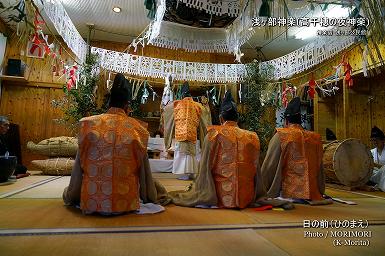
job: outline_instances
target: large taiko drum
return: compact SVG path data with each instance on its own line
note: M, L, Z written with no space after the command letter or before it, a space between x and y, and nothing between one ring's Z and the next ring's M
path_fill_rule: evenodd
M374 164L372 155L369 148L358 139L351 138L340 141L335 141L328 144L324 145L323 163L326 181L341 184L352 187L355 187L365 185L368 181L372 174Z

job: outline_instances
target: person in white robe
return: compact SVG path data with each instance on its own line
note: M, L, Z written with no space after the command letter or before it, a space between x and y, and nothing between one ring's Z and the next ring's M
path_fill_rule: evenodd
M187 82L182 85L180 95L183 100L177 100L164 107L164 126L165 148L169 151L174 151L173 173L180 175L180 179L193 179L198 172L198 164L200 153L200 147L197 133L199 133L200 142L203 139L207 132L207 125L212 124L204 119L210 118L210 113L204 113L204 111L209 111L199 103L194 101L191 96L188 83Z
M375 147L375 148L371 149L371 152L373 156L375 166L370 181L376 184L376 185L381 191L385 191L385 148L384 150L385 142L385 136L382 130L375 126L374 126L371 131L371 140Z

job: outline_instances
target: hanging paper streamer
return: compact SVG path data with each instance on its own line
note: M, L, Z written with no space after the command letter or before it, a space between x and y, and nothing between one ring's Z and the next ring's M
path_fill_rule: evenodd
M141 83L137 82L137 87L136 85L135 91L133 97L133 99L134 101L137 97L139 93L141 87L144 83L144 81L140 82Z
M111 77L111 72L109 72L108 78L106 82L107 89L110 90L112 87L113 80L112 82Z
M338 82L340 77L343 65L343 59L338 65L334 67L336 70L334 78L335 85L337 85Z
M235 83L242 80L246 72L245 65L241 64L220 64L210 63L188 62L151 58L152 57L140 56L92 47L91 52L99 55L101 67L109 71L120 72L124 69L126 74L144 77L162 78L173 71L174 79L190 81L199 81L227 83ZM117 60L118 55L122 57L122 60Z
M42 58L44 57L44 53L43 51L45 48L43 40L40 39L40 35L42 30L41 24L42 25L45 23L43 21L39 20L37 11L36 13L35 11L34 26L34 33L30 35L30 42L28 48L27 56L30 57L37 57Z
M209 92L210 96L211 94L211 99L214 104L217 105L218 105L218 101L216 95L217 91L215 85Z
M29 43L28 48L27 57L35 57L42 58L44 57L44 53L43 51L44 47L37 34L34 34L32 37L30 44Z
M220 16L225 15L236 17L238 16L241 10L241 4L236 1L222 1L202 0L177 0L184 3L189 7L190 7L205 11L207 13Z
M291 100L293 98L296 96L296 87L291 85L287 85L286 81L285 80L282 84L282 105L285 109L286 108L288 104ZM288 97L290 94L290 98Z
M145 83L144 86L144 91L141 99L141 103L144 104L147 102L149 96L149 92L147 88L147 81L143 82Z
M174 98L173 92L171 88L170 81L171 76L169 74L165 79L165 86L163 91L161 105L161 109L162 109L168 104L171 102L173 102Z
M77 80L77 76L76 72L78 68L77 66L74 66L70 69L69 74L69 79L67 83L67 88L69 92L72 88L76 87Z
M321 92L320 96L322 97L335 95L335 92L340 89L339 88L335 86L334 85L331 89L327 88L328 89L322 88L315 80L315 84L317 88L319 91L320 92Z
M314 78L313 74L312 77L308 84L309 84L308 94L311 99L314 99L315 93L315 89L316 83L314 79Z
M134 95L136 90L137 82L135 81L132 82L130 78L129 82L132 84L132 91L131 89L132 96L131 94L131 99L134 99Z
M274 67L274 72L273 77L277 79L289 77L302 72L315 66L334 56L338 53L345 49L354 44L354 36L334 36L332 37L322 37L288 54L272 60L261 63L261 67L265 67L270 65Z
M67 45L78 58L82 62L84 61L86 56L88 47L87 44L77 30L75 26L65 10L64 6L62 5L61 1L56 0L44 1L38 1L34 0L34 4L36 4L39 9L43 10L50 20L58 33L62 37L64 41Z
M288 104L287 95L287 91L286 84L285 80L282 84L282 106L286 108Z
M349 62L345 62L344 65L344 72L345 80L347 84L348 88L352 88L353 86L352 69L352 68Z
M242 84L240 84L240 88L238 92L239 98L239 102L242 103Z
M48 55L54 54L53 59L57 56L54 53L54 45L53 43L49 44L48 41L48 35L44 35L42 26L46 23L42 20L40 15L36 9L34 16L34 22L33 20L34 29L34 33L30 35L30 41L28 45L28 49L27 56L30 57L36 57L43 58L45 54L46 55L50 56Z

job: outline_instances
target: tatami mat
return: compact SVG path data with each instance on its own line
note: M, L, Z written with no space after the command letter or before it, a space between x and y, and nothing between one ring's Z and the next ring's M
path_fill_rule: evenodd
M61 198L63 190L69 184L70 176L65 176L63 177L57 177L56 179L46 183L16 194L9 197L14 198ZM378 197L385 198L385 193L380 191L376 192L356 191L350 191L327 187L326 190L326 194L333 197L350 200L357 198ZM183 190L193 182L191 181L185 181L175 179L179 176L168 173L162 173L160 174L154 174L154 177L162 183L168 191L179 190ZM24 188L41 181L51 179L55 177L51 176L31 176L26 178L20 179L15 183L2 186L0 186L0 195L13 191Z
M158 178L159 181L165 186L187 186L194 182L193 181L189 181L179 180L175 178Z
M326 194L329 196L343 199L341 198L347 199L350 201L354 198L366 198L370 196L371 195L363 195L352 193L351 191L341 190L333 188L326 188L325 193Z
M180 176L182 175L178 175L171 173L152 173L153 178L160 179L176 179Z
M385 200L385 192L381 191L365 192L367 191L352 191L351 193L355 195L369 196L372 197L381 198Z
M93 216L84 219L79 210L65 207L61 199L63 190L69 183L70 177L31 176L24 179L31 180L28 184L35 182L37 177L42 178L54 178L56 179L10 196L9 198L0 201L0 220L1 226L6 228L43 227L75 227L89 227L90 223L96 227L117 226L121 225L125 226L176 225L212 225L231 224L302 223L304 218L317 219L321 218L330 219L342 219L347 217L354 218L365 218L369 220L385 221L385 202L379 198L374 198L369 195L358 195L351 192L330 188L326 191L328 195L356 202L359 205L348 205L337 203L322 206L296 205L296 209L289 211L270 211L258 212L252 209L238 210L225 210L221 209L213 210L176 207L172 205L166 207L166 212L152 216L139 216L132 214L114 217L114 221L106 221L106 217ZM171 174L157 174L158 178L168 191L184 189L191 182L187 181L181 181L171 177ZM11 216L18 216L17 221L7 220ZM63 223L62 219L74 218L68 223ZM30 213L27 219L25 213ZM44 218L45 225L40 218Z
M31 185L45 180L48 180L53 177L51 176L31 176L23 178L19 179L18 178L16 182L9 184L0 185L0 195L1 195L14 191L24 188Z
M51 181L32 188L28 189L24 191L20 192L8 197L9 198L62 198L62 195L64 188L68 186L70 180L70 176L65 176L61 177L56 177L56 179Z
M2 255L12 256L31 255L56 255L54 256L67 255L77 256L84 255L136 255L166 255L182 255L186 256L193 255L206 255L215 256L226 255L231 256L236 255L240 256L245 255L288 255L287 253L252 230L234 230L232 231L212 231L190 232L172 232L156 233L122 234L94 235L75 235L41 236L2 237L2 242L0 245L0 251L8 253ZM35 246L40 243L43 246Z
M357 190L351 190L347 189L347 187L341 185L335 184L326 184L326 191L330 190L333 191L346 192L352 196L353 197L358 195L369 196L384 198L385 200L385 192L379 190L375 191L371 191ZM368 186L367 188L369 189L370 187Z
M0 193L10 196L0 200L0 226L3 231L10 229L10 236L1 236L0 251L2 255L203 255L359 255L381 255L384 250L383 238L385 234L385 200L380 197L375 197L367 192L351 192L327 187L326 193L331 196L356 202L359 205L348 205L337 203L321 206L297 205L293 211L256 211L252 209L237 210L184 208L172 205L167 206L165 212L152 215L142 215L128 214L120 216L106 217L98 215L84 216L79 209L64 206L61 198L63 190L69 183L70 177L31 176L17 181L6 188L0 186ZM356 219L369 220L369 222L378 225L368 227L374 232L370 247L347 247L335 248L329 239L304 239L302 224L305 219L313 220ZM14 235L11 230L20 231L26 229L33 229L64 230L71 228L95 229L104 234L88 234L87 232L44 235ZM192 182L177 180L174 174L153 174L169 190L181 190ZM120 233L116 231L119 227L126 230ZM127 233L128 229L136 234ZM104 228L111 231L99 231ZM36 246L39 242L43 246Z
M365 231L371 231L371 237L367 238L363 237L359 238L351 237L353 238L346 238L331 237L331 231L356 231L361 229L352 229L348 230L340 229L318 229L310 230L301 228L299 229L281 229L277 230L271 229L266 229L256 230L255 232L268 240L291 255L311 256L318 255L326 255L330 256L339 255L360 256L365 255L369 256L380 255L384 255L385 249L384 236L385 238L385 230L384 226L369 226ZM347 240L353 241L365 240L365 242L369 242L367 246L352 245L350 246L345 245L335 246L333 244L333 240L337 239L344 243ZM304 238L304 231L320 232L326 236L326 231L329 231L327 237L328 238ZM361 242L357 242L357 244L361 244Z
M175 186L165 186L165 188L167 192L174 191L185 191L187 187L187 185L179 185Z
M316 220L325 219L331 220L336 219L343 220L347 218L352 219L363 219L371 221L383 221L385 224L385 204L381 204L377 199L366 198L360 200L358 205L353 206L337 204L322 206L310 206L296 205L296 209L289 211L266 211L260 212L253 209L237 210L184 208L172 205L166 207L166 211L160 214L140 216L133 214L118 216L111 218L95 215L84 217L78 209L63 206L63 202L59 199L2 199L0 202L0 226L3 228L48 228L71 227L107 227L130 226L165 226L188 225L202 225L269 224L292 223L300 226L304 219Z
M130 226L163 226L186 225L209 225L232 224L252 224L256 222L239 210L185 208L172 205L166 207L166 211L162 213L151 215L140 215L130 214L112 217L106 217L97 215L83 216L80 210L69 207L65 207L61 199L2 199L0 202L0 228L48 228L71 227L107 227Z
M359 205L349 205L337 203L334 203L330 205L314 206L296 204L294 210L286 211L266 211L257 213L252 209L246 209L242 211L258 223L303 223L303 219L318 220L325 219L329 220L340 219L338 220L351 219L362 219L376 221L385 221L385 203L382 199L370 198L357 198L353 200Z
M32 176L17 180L15 183L0 186L0 195L21 189L42 181L57 178L54 180L49 182L17 194L10 197L15 198L61 198L63 190L69 184L70 176L59 177L49 176ZM355 198L380 197L385 197L385 192L377 191L378 192L355 191L350 191L327 187L326 190L326 194L330 196L349 200ZM182 190L192 183L192 181L184 181L175 179L179 176L169 173L155 173L153 176L161 182L165 186L168 191L178 190Z
M61 177L56 177L57 179L35 187L21 192L10 196L7 198L61 198L64 188L67 187L70 181L70 176L65 176ZM167 191L184 190L187 186L191 184L191 181L186 181L178 180L175 178L164 178L163 179L161 175L157 175L160 176L159 180L165 187ZM11 184L7 186L13 186L16 184ZM49 175L44 177L50 177ZM28 179L29 177L25 178Z
M371 237L365 238L340 238L330 237L330 231L352 231L341 229L322 229L310 230L301 228L259 229L193 231L121 233L112 231L107 234L94 234L48 235L29 235L1 237L0 250L5 255L106 255L299 255L304 256L309 255L351 255L355 256L362 255L382 255L385 248L383 241L385 230L382 226L369 226L366 230L371 232ZM328 238L304 238L304 231L320 232L324 234L328 231ZM346 240L362 242L361 245L350 246L344 245L336 246L332 243L338 238L344 244ZM40 243L44 246L35 246Z

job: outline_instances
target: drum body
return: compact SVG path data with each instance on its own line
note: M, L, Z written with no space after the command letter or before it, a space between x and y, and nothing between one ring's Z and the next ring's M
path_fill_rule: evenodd
M340 141L335 141L325 145L324 146L323 164L326 181L345 185L351 187L358 187L366 184L372 175L374 163L372 155L369 148L358 139L351 138Z

